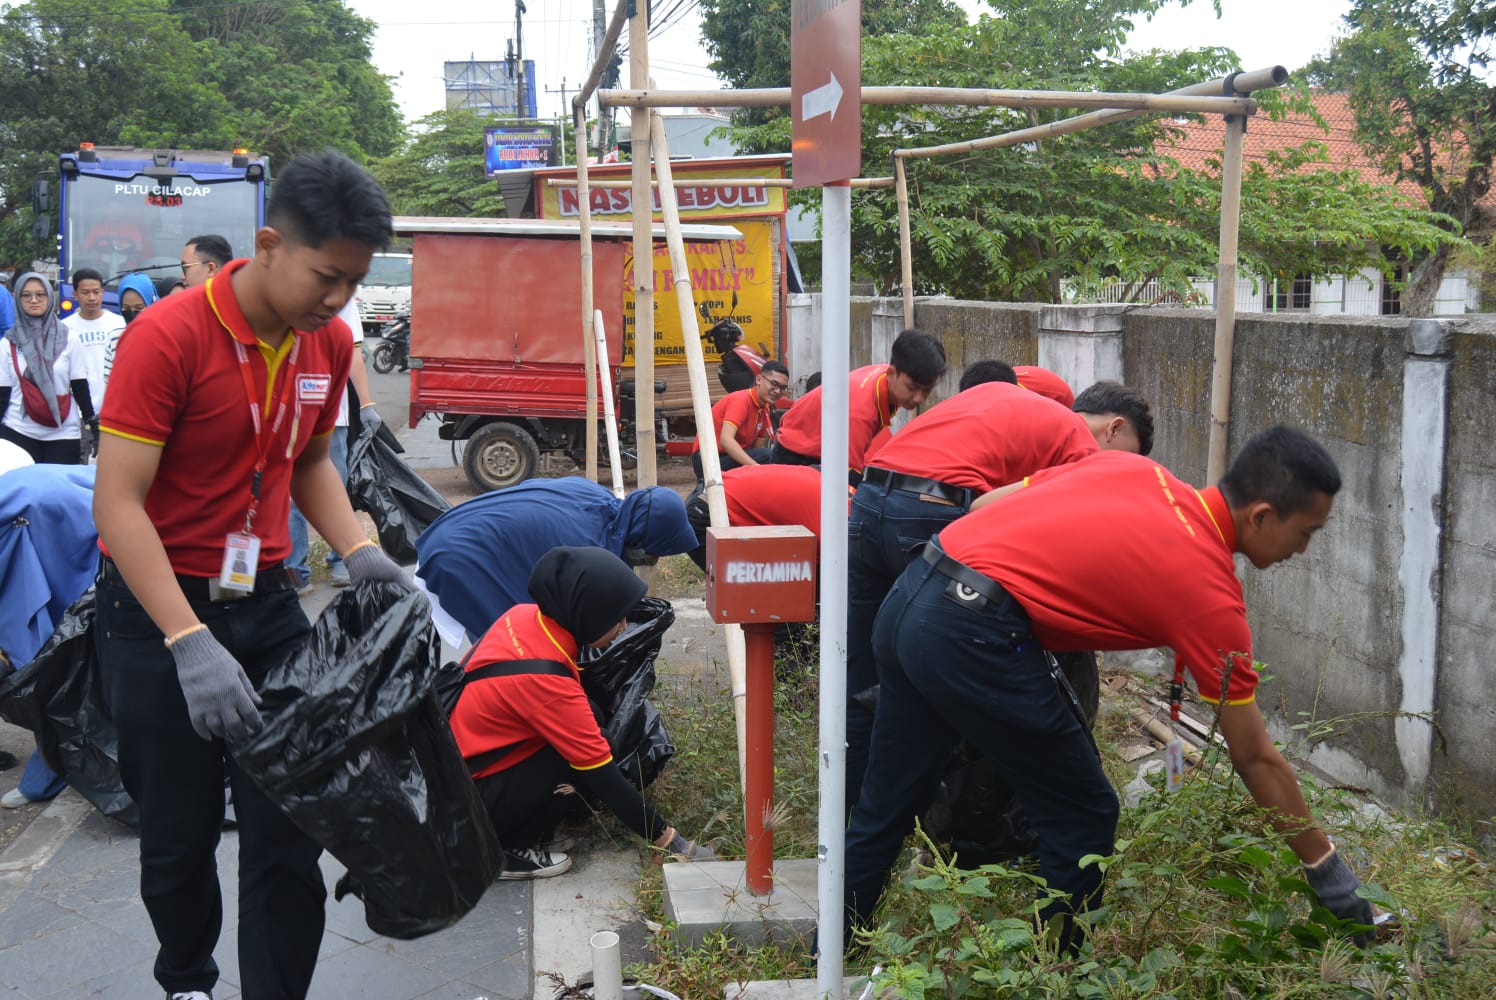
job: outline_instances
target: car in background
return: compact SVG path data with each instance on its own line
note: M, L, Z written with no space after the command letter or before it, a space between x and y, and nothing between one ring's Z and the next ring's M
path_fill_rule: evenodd
M409 315L411 296L412 256L408 253L376 253L372 259L370 269L358 291L360 318L366 335L376 335L380 328L400 315Z

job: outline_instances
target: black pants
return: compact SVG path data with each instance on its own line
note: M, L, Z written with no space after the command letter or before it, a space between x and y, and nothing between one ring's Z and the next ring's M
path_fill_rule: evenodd
M793 451L776 441L772 450L772 464L805 465L820 466L820 456L809 456Z
M745 449L746 453L759 464L770 464L772 459L772 447L759 447ZM701 460L701 454L698 450L692 454L691 461L698 483L704 482L704 473ZM721 470L726 471L730 469L739 467L741 463L737 462L732 456L719 451L719 461Z
M45 441L32 438L0 423L0 437L24 449L36 464L58 464L67 465L82 464L80 438L70 438L52 441Z
M478 780L476 786L502 844L511 849L537 847L549 840L573 797L554 794L559 784L575 784L578 775L553 748L546 747L513 767Z
M304 998L310 984L323 931L326 888L317 862L321 852L236 766L220 740L204 741L192 729L171 653L163 648L162 634L122 582L100 578L96 595L96 638L108 705L118 730L118 754L123 783L140 808L141 894L160 944L153 973L166 992L211 991L219 976L212 954L222 926L222 899L215 857L223 816L225 774L232 787L239 837L238 949L244 998ZM196 613L259 687L271 666L281 661L310 631L293 590L283 590L229 602L193 604Z

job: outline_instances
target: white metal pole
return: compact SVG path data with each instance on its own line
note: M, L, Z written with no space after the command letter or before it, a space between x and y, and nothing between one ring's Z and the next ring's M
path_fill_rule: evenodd
M818 930L817 996L839 1000L843 997L843 903L845 822L847 567L847 501L850 299L850 187L844 184L823 186L822 323L822 418L821 573L819 745Z
M601 310L594 310L593 329L605 423L614 494L621 499L626 495L622 477L620 446L613 399L609 356L605 336L604 318Z

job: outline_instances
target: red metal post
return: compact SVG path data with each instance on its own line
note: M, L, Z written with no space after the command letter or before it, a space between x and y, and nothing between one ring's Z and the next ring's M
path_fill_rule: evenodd
M774 725L774 662L773 636L777 625L760 623L744 625L746 648L746 727L747 743L745 803L746 847L746 883L751 894L766 897L773 890L773 829L768 820L774 808L774 758L773 747Z

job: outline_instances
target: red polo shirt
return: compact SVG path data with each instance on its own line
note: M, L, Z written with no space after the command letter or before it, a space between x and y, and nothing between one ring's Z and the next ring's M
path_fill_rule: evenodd
M1018 385L1055 401L1067 408L1072 407L1076 396L1070 386L1055 373L1037 366L1015 366L1014 371L1018 379Z
M716 439L720 441L720 437L724 424L729 422L735 425L735 440L745 450L774 440L774 429L769 405L760 405L755 389L751 387L724 395L711 409ZM693 453L699 451L700 441L699 435L693 443Z
M243 530L259 448L235 342L243 345L268 447L254 532L261 539L260 568L280 565L290 552L288 524L291 468L311 438L332 431L351 359L352 340L340 318L313 333L290 332L278 350L266 346L253 334L234 296L229 277L248 261L234 261L205 285L159 301L130 325L120 340L100 423L103 432L162 447L160 463L144 505L160 536L175 573L215 578L221 570L226 535ZM270 435L283 399L286 407L277 432ZM294 382L289 379L293 346L296 350Z
M449 720L457 744L464 757L474 757L502 747L515 747L511 752L473 777L480 778L511 768L550 745L576 770L592 770L613 761L612 751L602 735L583 691L576 661L578 643L558 622L545 616L534 603L515 606L490 627L471 654L466 671L501 661L544 659L569 666L569 676L528 673L482 679L465 688Z
M819 541L821 476L818 468L802 465L760 465L734 468L723 473L723 485L728 511L728 523L732 526L802 525L815 533Z
M891 423L892 409L888 388L891 365L878 364L856 369L849 374L849 412L848 467L860 471L865 465L865 455L873 438ZM818 386L794 403L781 419L778 441L786 448L799 454L818 459L821 455L821 413L822 387Z
M1073 462L1097 452L1098 444L1082 417L1051 399L1009 383L993 382L980 384L961 392L916 417L869 457L868 465L971 489L978 494L1021 480L1043 468Z
M1197 491L1145 456L1107 450L1077 463L1046 469L1032 476L1026 487L952 523L939 533L940 545L949 556L1001 583L1031 616L1036 637L1052 651L1113 650L1172 647L1178 664L1192 673L1201 697L1218 701L1224 657L1234 655L1228 694L1229 704L1251 702L1259 678L1252 666L1251 643L1242 590L1232 558L1237 536L1225 500L1215 487Z

